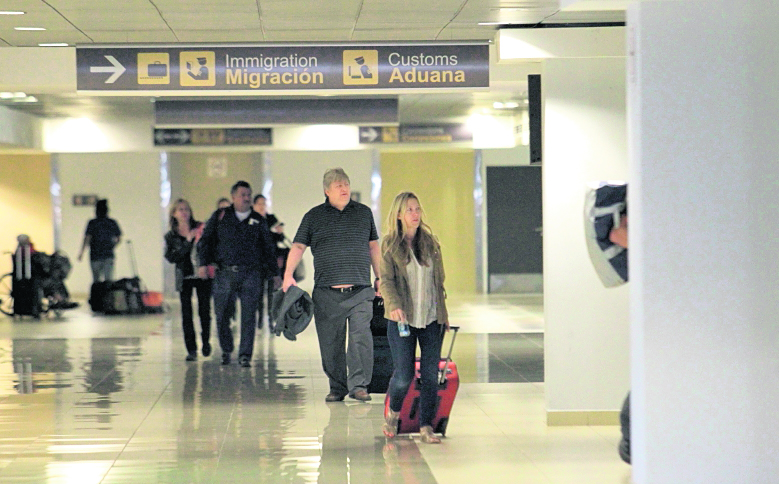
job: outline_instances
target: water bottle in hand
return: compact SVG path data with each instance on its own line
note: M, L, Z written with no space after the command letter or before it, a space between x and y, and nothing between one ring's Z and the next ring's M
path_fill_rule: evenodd
M398 323L398 327L399 335L402 337L406 337L410 335L410 331L409 326L407 322L399 321Z

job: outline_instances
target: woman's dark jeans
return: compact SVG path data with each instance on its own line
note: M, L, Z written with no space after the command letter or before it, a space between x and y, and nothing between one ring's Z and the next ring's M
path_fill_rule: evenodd
M406 337L400 337L396 322L389 321L387 331L388 339L392 353L394 366L394 372L389 384L390 409L399 412L410 385L415 375L415 367L416 345L418 340L421 351L420 373L421 378L420 397L420 426L431 426L436 412L438 382L438 370L442 339L441 326L435 322L429 323L425 329L409 327L411 334Z
M210 303L211 297L211 289L212 283L211 279L203 279L189 278L183 280L183 285L180 295L182 319L182 327L184 335L185 345L188 353L193 353L197 352L196 333L194 328L192 299L193 289L196 289L198 301L198 310L201 326L201 333L202 343L206 343L210 340L211 307Z

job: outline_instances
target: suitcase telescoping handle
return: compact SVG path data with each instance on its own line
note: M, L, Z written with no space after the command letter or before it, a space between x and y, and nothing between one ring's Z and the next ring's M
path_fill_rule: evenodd
M450 326L449 329L453 331L452 337L449 350L446 358L445 359L446 361L443 370L439 375L439 385L443 385L445 382L449 364L452 360L451 356L454 345L455 340L460 328L459 326ZM442 330L442 341L446 331L444 327Z
M133 270L133 276L137 278L138 274L137 265L134 252L134 247L131 240L129 238L126 242L127 244L130 257L132 272Z

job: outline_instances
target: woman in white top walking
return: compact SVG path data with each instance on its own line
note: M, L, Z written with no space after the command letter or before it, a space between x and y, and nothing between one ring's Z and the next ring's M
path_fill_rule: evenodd
M440 439L434 434L432 423L436 411L437 389L437 377L443 331L448 328L448 316L445 305L444 272L440 246L429 227L423 220L423 210L416 195L410 192L402 192L395 198L387 218L387 231L382 243L380 289L385 301L385 317L399 325L388 325L387 333L395 368L389 386L390 408L383 429L384 435L392 439L397 431L398 419L402 404L415 373L415 357L417 340L421 349L420 428L421 441L428 443L439 443Z

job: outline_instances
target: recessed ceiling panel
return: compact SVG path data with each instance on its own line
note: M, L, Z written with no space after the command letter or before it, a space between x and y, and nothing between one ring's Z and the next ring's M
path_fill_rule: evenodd
M124 31L87 31L86 33L93 38L95 43L171 43L179 41L170 30L155 30L151 31L131 30Z
M298 30L273 30L265 29L266 40L272 42L299 42L320 41L325 42L350 41L351 29L345 28L343 29L333 29L311 30L302 31Z
M80 32L72 28L67 30L56 30L41 32L19 32L15 31L2 33L0 36L11 45L17 47L32 47L37 46L41 43L67 43L73 45L77 43L88 43L93 41Z
M263 37L263 33L257 25L255 28L247 29L232 29L228 31L222 30L177 30L176 34L181 42L202 43L247 42L253 43L266 41Z
M354 25L354 21L343 17L333 17L311 18L278 17L270 18L263 17L262 22L263 26L267 29L274 30L294 30L298 31L301 37L307 36L306 33L312 31L317 31L341 29L352 29Z
M436 28L418 29L377 29L355 30L353 36L352 40L365 42L370 41L424 41L435 40L436 35L440 29Z
M59 11L79 9L88 10L92 9L99 10L105 10L107 2L103 0L46 0L47 3ZM118 7L122 9L138 9L142 10L150 7L150 0L121 0L120 2L116 2ZM44 3L41 0L34 3Z

